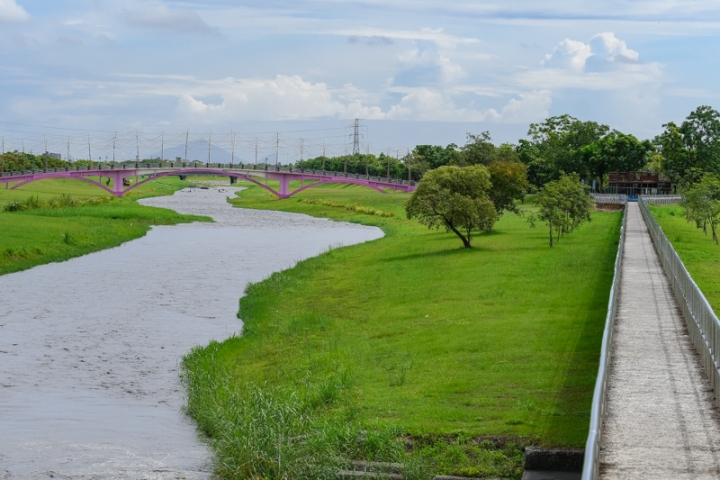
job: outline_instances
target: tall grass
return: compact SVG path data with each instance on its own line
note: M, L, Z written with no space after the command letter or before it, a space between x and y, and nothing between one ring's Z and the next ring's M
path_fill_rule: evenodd
M114 200L116 198L111 196L97 197L75 198L66 194L61 195L47 200L41 200L38 195L33 195L28 197L24 200L15 201L8 203L3 207L3 211L8 212L12 212L43 209L53 209L100 205Z
M182 366L182 379L188 390L187 413L195 418L200 430L207 435L215 455L215 473L222 478L280 480L336 480L339 469L348 468L352 459L366 459L383 462L397 462L406 460L404 445L398 440L398 432L393 426L371 427L350 418L347 412L327 414L328 406L340 402L349 379L343 374L329 376L316 383L307 382L304 390L299 391L262 384L246 383L239 388L231 374L222 368L217 368L216 357L219 353L219 344L214 342L205 348L197 348L184 358ZM431 478L410 467L407 478Z

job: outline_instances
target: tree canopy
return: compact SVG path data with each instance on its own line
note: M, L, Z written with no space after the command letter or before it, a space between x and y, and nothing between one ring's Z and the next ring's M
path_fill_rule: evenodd
M664 131L653 140L662 154L661 168L675 184L683 180L690 184L685 177L694 169L711 173L720 174L720 112L708 106L700 106L688 115L685 121L679 126L673 122L669 122L663 125Z
M490 198L491 184L488 169L482 165L475 165L467 167L443 166L427 172L409 200L405 204L407 219L417 218L419 222L431 228L443 228L456 234L461 240L465 248L471 248L472 230L479 229L489 231L498 219L498 213Z
M549 229L549 243L551 247L563 235L572 231L584 222L591 220L590 213L592 203L589 193L589 188L581 183L578 174L562 175L560 179L546 183L543 189L539 192L537 202L540 209L538 217L546 222ZM554 235L558 237L554 241Z

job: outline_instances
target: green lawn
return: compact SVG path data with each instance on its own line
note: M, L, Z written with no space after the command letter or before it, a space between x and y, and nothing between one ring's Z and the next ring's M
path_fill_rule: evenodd
M591 402L622 213L593 213L593 220L548 248L546 227L529 228L525 218L506 213L491 234L477 234L470 251L452 234L428 229L406 219L402 208L409 194L383 194L361 187L328 185L310 189L290 199L278 200L254 185L231 202L238 207L280 210L378 226L387 234L380 240L327 252L250 287L241 301L239 314L245 322L245 335L194 353L185 368L199 368L208 380L218 371L229 372L239 392L249 383L300 391L331 378L343 377L343 401L333 407L366 424L395 425L415 438L491 438L550 446L581 447L586 442ZM371 210L396 213L393 217L370 215L323 203L367 206ZM448 473L460 470L470 459L458 459L442 468ZM212 423L224 421L221 415L200 421L203 430L213 432ZM210 359L203 363L195 360L204 354Z
M0 274L23 270L47 262L61 261L95 251L116 246L126 241L143 236L152 225L178 223L209 219L202 217L178 214L169 210L139 205L134 199L149 196L170 194L188 184L175 178L165 178L139 187L135 195L94 206L30 210L18 212L0 212ZM54 179L34 182L14 190L0 188L0 209L7 203L24 200L33 195L43 202L64 195L81 198L102 197L108 196L107 192L95 186L81 181L65 179Z
M707 236L692 223L687 221L685 217L684 208L678 205L649 205L651 211L685 265L691 275L715 311L720 311L720 246L713 241L709 226Z

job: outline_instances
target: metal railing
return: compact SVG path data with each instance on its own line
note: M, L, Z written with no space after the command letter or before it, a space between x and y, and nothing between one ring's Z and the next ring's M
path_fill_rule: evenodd
M606 405L606 393L610 367L615 318L617 313L621 276L621 265L623 256L627 222L627 199L624 200L625 208L614 268L614 275L609 298L606 320L602 341L598 373L592 403L588 438L586 444L582 480L596 480L599 476L599 449Z
M625 204L627 201L627 195L621 194L603 194L596 193L592 194L594 201L598 204Z
M683 201L682 195L641 195L643 201L647 204L677 204Z
M642 197L639 202L640 209L658 254L665 273L671 283L672 289L679 304L693 343L701 358L702 363L711 385L716 394L715 399L715 404L720 407L720 397L717 393L720 382L720 374L718 361L715 354L720 350L720 321L703 294L687 270L683 263L645 203Z
M334 171L299 168L289 165L282 165L237 163L233 164L192 162L144 161L140 162L119 162L114 164L102 163L96 163L92 165L69 165L63 168L53 168L42 170L29 170L0 172L0 178L33 174L38 173L51 173L71 171L91 171L121 169L179 169L183 168L204 169L250 170L274 172L304 173L310 175L322 175L372 181L388 184L407 185L415 186L417 182L383 176L374 176Z

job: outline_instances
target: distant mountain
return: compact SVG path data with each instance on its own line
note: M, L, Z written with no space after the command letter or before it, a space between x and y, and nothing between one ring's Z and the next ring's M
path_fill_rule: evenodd
M208 161L208 140L195 140L188 142L187 148L187 162L198 161L204 163ZM210 163L230 163L232 158L232 153L214 144L213 144L210 150ZM182 144L164 148L164 159L173 161L180 157L182 161L185 157L185 145ZM250 158L236 152L234 163L249 163L254 162L254 155ZM268 158L267 163L275 164L275 153L268 155L258 155L258 162L264 162L266 157ZM162 152L158 150L152 153L151 158L159 158Z

